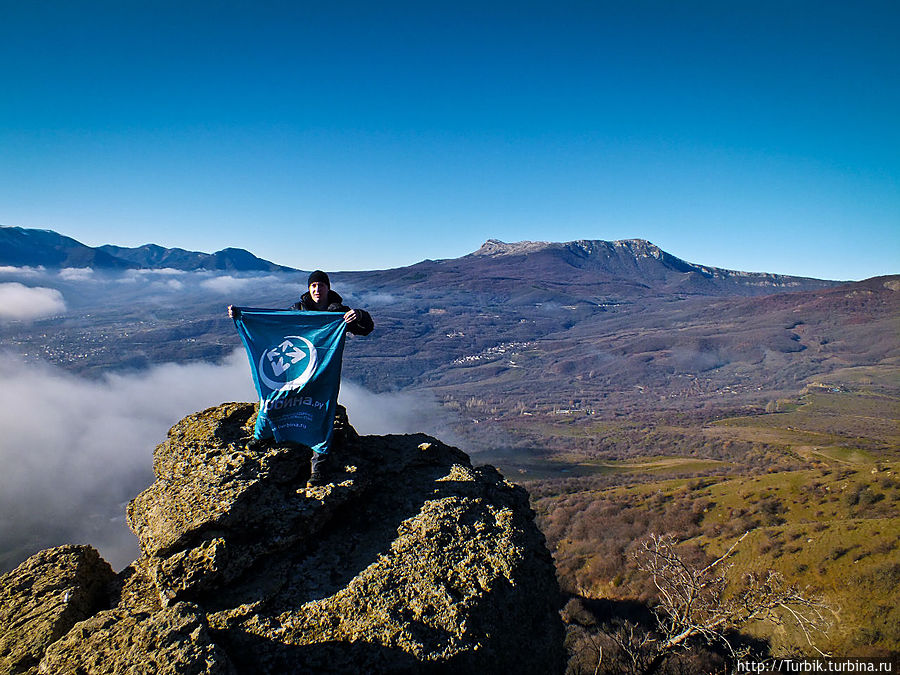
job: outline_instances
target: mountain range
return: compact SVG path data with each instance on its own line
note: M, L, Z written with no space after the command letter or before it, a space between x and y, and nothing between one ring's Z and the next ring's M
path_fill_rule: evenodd
M275 272L290 272L295 270L263 260L241 248L226 248L211 254L149 244L132 248L110 245L91 247L51 230L14 227L0 227L0 265L21 266L42 266L51 268L86 267L102 270L143 269L210 270L248 272L254 271Z
M514 304L541 301L549 293L566 302L615 302L618 297L643 297L662 294L709 295L757 295L788 290L809 290L837 285L835 281L785 275L736 271L685 262L643 239L613 241L583 240L562 243L530 241L511 243L490 239L475 252L457 259L427 260L402 268L345 274L341 276L376 290L389 290L400 286L411 291L439 286L493 293ZM88 267L100 270L143 269L172 269L185 271L296 272L300 270L268 262L241 248L226 248L211 254L150 244L130 248L109 244L94 248L51 230L4 227L0 229L0 266L41 266L53 268Z
M475 398L494 401L486 407L508 410L524 405L552 406L554 400L593 407L613 393L620 408L646 407L650 390L657 406L715 398L729 386L748 392L799 389L809 377L856 365L870 365L894 358L899 347L890 327L896 319L900 285L890 277L850 283L773 274L740 272L685 262L643 239L619 241L529 242L509 243L489 239L479 250L456 259L428 260L396 269L332 273L332 283L351 306L369 308L375 317L376 333L353 343L355 356L344 367L353 379L376 391L424 388L455 400ZM52 231L0 227L0 265L90 265L103 270L140 269L222 270L256 272L289 271L283 282L249 283L222 294L177 282L170 301L156 294L149 322L144 288L121 283L67 288L54 281L71 307L65 320L52 326L64 354L79 353L77 359L61 361L76 370L98 372L122 366L120 345L108 337L121 330L129 334L128 368L169 361L219 360L237 346L223 305L288 307L304 289L302 275L236 248L208 254L148 245L132 249L110 245L92 248ZM59 362L58 351L45 348L47 326L0 326L0 335L9 346Z

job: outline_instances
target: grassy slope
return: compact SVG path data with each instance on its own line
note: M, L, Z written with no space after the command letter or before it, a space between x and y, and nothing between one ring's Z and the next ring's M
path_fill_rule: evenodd
M857 649L900 650L900 488L895 465L884 465L874 476L870 468L784 472L724 481L697 491L696 498L712 501L699 526L704 533L694 539L712 555L723 553L734 538L734 523L745 513L762 512L764 521L750 530L750 535L739 547L730 573L734 575L771 568L780 571L789 581L823 595L837 611L838 628L821 646L844 654ZM798 642L799 635L775 633L774 647L781 651Z
M735 553L730 575L773 567L791 582L823 596L836 610L836 628L818 645L839 655L900 651L900 444L900 400L869 375L856 369L840 383L816 383L795 400L778 402L771 414L732 418L688 430L692 438L706 437L713 445L764 449L749 470L746 462L718 462L716 468L729 474L699 478L667 478L692 463L688 458L635 459L624 462L580 459L579 464L618 473L608 488L590 489L590 477L582 480L588 489L572 492L573 482L539 481L528 483L536 497L534 504L556 559L564 589L589 597L650 598L646 581L631 565L629 555L635 540L650 532L672 531L710 555L720 555L743 531L751 531ZM797 633L758 624L747 631L768 636L776 653L809 649ZM703 474L702 457L690 467ZM707 471L717 464L708 458Z

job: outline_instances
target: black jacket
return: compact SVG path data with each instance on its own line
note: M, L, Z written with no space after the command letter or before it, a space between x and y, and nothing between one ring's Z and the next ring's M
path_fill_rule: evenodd
M328 305L324 310L320 310L315 304L310 295L309 292L305 292L301 297L299 302L293 304L290 308L291 310L312 311L348 312L351 308L343 304L343 300L341 296L334 291L329 289L328 298ZM355 309L358 317L355 321L347 324L347 328L352 334L363 336L368 335L374 328L374 323L369 313L361 309Z

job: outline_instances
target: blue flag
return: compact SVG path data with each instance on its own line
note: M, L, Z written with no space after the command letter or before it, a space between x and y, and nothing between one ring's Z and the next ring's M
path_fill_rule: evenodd
M335 412L340 383L342 356L347 328L342 313L240 308L240 312L234 321L247 351L256 388L260 398L260 405L255 432L257 438L274 437L277 442L290 441L304 444L321 453L327 452L331 442Z

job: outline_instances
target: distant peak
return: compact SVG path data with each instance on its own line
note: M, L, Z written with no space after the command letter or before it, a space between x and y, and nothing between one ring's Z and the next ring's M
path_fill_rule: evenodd
M525 241L510 243L495 239L488 239L479 249L471 254L482 256L513 255L522 254L544 249L554 245L550 242L536 241Z
M589 255L599 250L609 250L615 248L626 248L635 253L647 253L658 257L661 250L649 241L642 239L632 239L608 241L604 240L578 240L567 242L525 241L509 243L496 239L488 239L479 249L470 255L477 256L487 256L522 255L548 249L561 249L578 250Z

